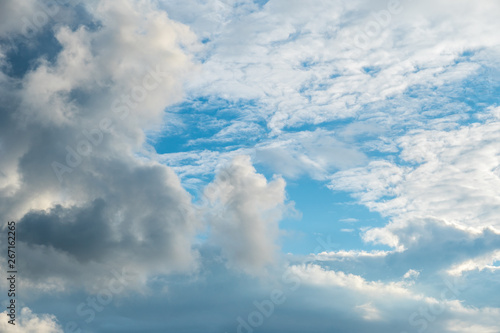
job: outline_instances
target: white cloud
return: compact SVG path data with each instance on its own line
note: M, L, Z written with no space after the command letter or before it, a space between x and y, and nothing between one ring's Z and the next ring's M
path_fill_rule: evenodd
M356 307L356 309L362 313L363 320L364 319L370 321L374 320L378 320L382 319L380 313L381 312L370 303L367 303Z
M394 222L383 228L377 228L366 231L364 237L365 241L375 241L395 247L401 244L393 231L403 226L412 224L419 220L428 218L441 220L460 229L467 230L473 234L480 233L489 228L497 234L499 229L498 218L500 203L500 176L496 172L500 163L500 149L498 145L500 124L494 114L496 109L489 109L484 115L486 122L476 123L448 131L420 130L403 136L397 141L402 150L400 156L403 161L399 166L396 162L382 161L372 161L368 166L341 171L333 175L330 187L335 190L344 190L350 192L369 208L391 218ZM412 241L405 236L406 241Z
M494 263L500 260L500 249L481 256L465 261L450 268L447 272L451 275L455 276L459 276L466 272L470 271L475 270L481 271L486 269L492 271L499 270L500 268L499 266L495 266Z
M408 290L404 286L401 282L395 282L385 283L378 281L367 281L360 276L355 275L342 272L338 272L324 269L319 265L311 264L310 265L294 266L291 267L291 271L297 275L304 283L325 286L337 286L356 291L370 297L394 296L421 299L423 296L414 295Z
M287 177L295 178L303 174L307 174L314 179L319 179L323 180L328 174L337 169L345 169L362 164L366 161L366 156L353 145L346 144L336 138L334 133L323 130L317 130L313 132L306 131L281 135L270 142L257 146L255 150L255 157L256 161L268 166Z
M390 323L390 327L395 327L400 320L408 327L401 326L401 329L411 330L426 329L430 332L455 332L458 328L457 321L463 322L461 327L471 327L483 328L488 332L500 329L495 319L500 309L485 307L479 308L469 307L456 300L451 296L453 292L445 286L436 297L427 296L419 292L414 286L403 281L396 282L369 281L359 276L342 272L325 269L315 264L291 266L291 271L298 276L303 284L317 286L325 296L334 294L344 307L351 307L360 317L369 322L378 321ZM459 333L467 330L460 330Z
M0 331L4 332L21 333L62 333L64 332L60 325L59 325L55 316L47 314L39 315L34 314L29 308L25 307L20 310L14 326L7 322L8 315L7 310L1 313L2 320L0 322Z
M341 222L348 223L355 223L359 221L358 219L354 218L344 218L346 219L342 219L338 220Z
M479 309L475 308L465 308L458 302L453 302L451 310L456 313L458 318L454 320L449 320L445 328L451 332L457 332L461 333L472 332L490 333L498 332L500 328L498 325L498 320L494 318L500 316L500 310L497 308L483 308Z
M258 274L268 265L276 260L278 247L277 242L279 234L278 224L286 208L285 201L285 181L281 178L274 178L269 184L264 176L256 173L248 156L237 156L232 160L231 164L220 171L216 178L204 191L204 195L211 205L210 219L211 231L214 243L221 247L223 255L227 258L230 266L243 270L251 274Z
M476 56L477 62L455 62L465 50L476 50L478 54L497 54L493 47L499 42L492 27L499 25L493 13L499 6L487 0L473 6L464 2L452 5L446 0L418 4L402 1L402 14L394 15L380 33L369 39L371 44L365 49L356 47L355 38L371 22L376 22L373 15L387 8L387 2L349 1L314 1L312 5L281 0L268 1L262 9L258 9L249 1L243 1L236 7L231 1L222 6L218 0L202 4L195 0L194 11L199 11L197 16L192 12L180 14L178 3L164 5L177 14L178 19L189 23L198 33L210 39L206 46L206 61L201 79L192 82L189 89L192 94L220 96L231 100L246 99L257 99L263 106L260 111L274 134L290 126L319 123L353 116L378 118L376 114L367 113L364 109L366 105L395 97L398 104L406 106L408 101L399 95L406 89L413 86L438 87L458 82L480 70L481 56ZM421 118L416 109L406 110L380 110L386 119L379 118L381 122L389 121L393 124L411 118ZM369 72L370 67L376 70L374 75ZM489 24L476 24L480 21Z
M405 279L416 279L420 274L421 273L415 270L411 269L402 277Z
M391 253L390 251L381 251L379 250L370 252L361 250L362 251L354 250L347 251L343 250L339 250L341 251L323 252L313 256L316 260L325 261L334 260L355 259L361 258L380 257L384 257Z

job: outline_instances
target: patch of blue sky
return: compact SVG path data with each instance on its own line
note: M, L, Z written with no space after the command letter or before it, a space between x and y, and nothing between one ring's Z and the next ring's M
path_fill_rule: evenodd
M245 10L246 15L262 10L265 5L269 0L253 0L253 2L256 6L256 8L249 8L248 3L246 2L238 2L238 1L233 4L232 5L233 8L237 10L237 9L242 8Z
M323 122L319 124L307 123L301 123L290 125L284 126L282 129L289 133L296 133L306 131L313 131L319 128L330 131L334 131L339 130L343 128L347 125L353 122L356 119L353 117L347 117L343 118L340 118L333 120Z
M340 191L333 191L327 188L325 182L317 181L305 176L297 179L287 179L286 191L288 200L293 201L299 214L288 214L280 223L280 229L285 232L282 241L282 252L303 255L328 251L351 250L389 250L389 247L383 245L365 244L359 234L367 228L380 227L388 223L388 220L376 212L372 212L352 198L348 192ZM268 180L273 177L273 172L265 166L258 164L254 166L258 172L264 174Z
M102 27L102 22L96 20L96 18L89 14L85 7L85 5L81 4L77 4L74 8L76 17L77 15L79 20L69 20L68 23L69 27L74 31L83 26L89 31L96 31ZM71 6L69 3L64 6Z
M375 77L381 70L381 68L376 66L367 66L362 68L363 72L373 77Z
M83 26L89 31L96 31L102 25L89 15L84 6L79 4L74 7L75 14L78 18L70 20L61 16L64 12L60 10L51 18L49 18L46 24L40 25L36 25L32 22L28 20L23 22L23 30L21 34L10 35L4 38L0 38L0 44L7 49L5 63L10 64L6 71L10 76L17 78L23 77L27 72L36 68L40 63L40 59L43 59L50 64L55 62L59 54L62 50L62 46L56 38L54 31L61 20L73 31ZM50 6L69 6L69 4L45 4Z
M459 54L458 58L456 60L455 58L454 64L457 64L461 62L467 61L471 61L473 56L477 53L477 50L468 49L470 50L466 50Z
M286 217L279 226L287 233L283 240L283 252L287 253L302 254L317 253L327 251L352 250L388 250L389 247L364 243L360 235L365 228L380 227L385 225L388 221L375 212L370 212L365 206L361 205L346 192L334 191L327 188L324 183L304 177L295 181L289 181L287 185L287 192L289 199L295 201L295 209L301 213L300 220L295 217Z
M287 44L291 42L293 42L299 39L302 34L302 32L300 31L296 31L294 32L289 34L287 38L285 39L273 41L270 44L271 47L276 47Z
M254 4L255 3L261 8L266 5L269 1L270 0L253 0Z
M498 70L483 67L473 76L468 77L462 84L463 90L463 97L465 97L467 101L476 104L498 104L500 101L500 95L498 94L500 91L500 78Z
M44 59L49 63L54 63L58 54L59 54L62 49L61 45L54 35L53 31L47 26L45 28L41 29L35 38L28 38L23 35L10 38L15 38L15 47L9 47L10 40L6 39L2 40L1 44L8 47L6 54L6 62L10 66L6 68L6 72L11 76L17 78L23 77L27 72L35 69L40 63L40 58Z
M312 58L311 58L301 61L300 66L303 69L308 69L312 67L317 64L318 64L318 62Z

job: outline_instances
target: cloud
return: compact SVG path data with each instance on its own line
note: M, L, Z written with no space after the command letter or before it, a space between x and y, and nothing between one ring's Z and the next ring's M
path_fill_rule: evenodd
M221 247L223 254L227 259L230 266L243 270L251 274L258 274L268 265L273 263L276 259L278 247L277 242L279 234L278 224L286 209L285 200L285 181L278 177L268 183L264 176L257 173L252 165L248 156L238 156L233 159L230 165L220 171L215 180L204 190L204 195L212 206L211 227L211 236L215 244Z
M343 219L340 219L339 222L348 223L355 223L359 221L358 219L354 218L347 218Z
M468 230L473 233L479 233L488 228L498 234L498 221L496 217L500 206L500 194L497 190L500 178L496 171L500 163L498 145L499 122L496 116L496 108L490 108L483 113L484 122L461 126L455 130L445 131L421 130L405 135L398 139L402 161L398 163L382 160L370 162L366 167L355 168L335 173L331 178L330 189L348 191L362 203L371 209L391 218L394 222L383 228L377 228L366 232L365 239L371 241L375 240L391 246L397 246L398 238L390 231L403 226L417 224L416 220L434 219L441 220L462 230ZM403 237L404 243L410 239L402 233L397 237ZM415 237L420 237L425 230L419 230Z
M500 260L500 250L497 250L474 258L474 259L467 260L461 263L454 266L448 270L448 274L453 275L461 275L465 272L476 270L481 271L485 269L493 271L500 269L500 267L493 264Z
M463 319L464 315L468 318L462 322L466 327L483 327L488 330L499 329L493 318L498 314L498 309L486 307L480 308L467 307L454 299L461 294L453 284L446 285L433 297L427 296L419 292L416 288L401 281L397 282L368 281L357 275L325 269L315 264L306 265L292 266L291 271L297 276L304 285L316 286L327 298L327 294L333 295L346 308L350 308L367 322L374 322L374 332L382 331L384 327L390 330L425 330L431 332L453 332L457 329L456 322ZM329 306L338 314L340 310L337 303ZM477 324L477 318L482 318L481 325Z
M356 307L362 314L363 312L363 319L370 321L371 320L380 320L381 318L379 310L374 307L371 303L367 303Z
M38 14L40 22L48 21L48 15L42 10L44 5L36 2L38 1L32 0L26 1L22 3L19 3L13 0L5 0L0 5L0 19L2 23L0 26L0 37L6 38L9 33L15 33L30 32L21 30L28 27L26 22L30 22L35 14ZM21 21L23 25L20 24Z
M14 325L8 324L6 318L7 318L7 311L2 312L1 316L5 319L0 322L0 331L4 332L23 333L29 333L33 332L42 333L62 333L64 332L60 325L59 325L55 316L47 314L39 315L34 314L29 308L25 307L20 310L18 320L17 318Z
M482 305L495 306L491 299L485 296L487 292L475 290L478 282L482 279L493 279L498 273L494 266L500 243L500 234L486 228L482 232L472 233L467 230L458 229L454 226L438 220L424 220L420 219L405 222L394 222L380 228L373 228L366 231L362 236L366 242L382 242L395 240L395 249L391 251L360 251L360 250L325 252L309 256L305 262L317 264L332 270L348 272L372 280L397 280L409 285L415 285L426 294L434 290L437 281L453 280L457 278L471 291L460 295L464 301L477 306ZM498 286L493 283L479 289L487 289L492 293ZM475 293L483 295L476 298Z
M108 178L107 195L94 200L90 204L68 207L56 206L47 212L31 211L18 221L19 239L28 254L25 267L23 265L24 276L42 280L53 275L63 275L74 283L83 283L91 286L93 270L107 271L112 267L127 267L135 271L149 274L194 268L197 254L191 248L198 222L190 198L182 188L173 172L161 166L142 166L130 171L124 164L116 164L115 179ZM52 270L43 269L43 266L52 266ZM84 274L84 267L90 270Z
M411 128L452 129L469 120L473 105L495 97L493 86L498 49L494 47L497 38L488 26L475 24L483 19L493 26L498 24L491 11L498 6L487 1L484 7L450 3L445 0L417 4L401 0L401 12L394 15L369 40L371 44L367 48L356 46L355 37L371 23L380 24L376 19L388 6L388 1L315 1L315 6L305 6L301 3L273 0L259 7L252 1L228 2L214 1L202 2L193 0L189 11L178 1L163 4L175 18L190 25L205 41L198 56L204 61L201 75L190 81L187 91L189 100L198 101L202 95L207 105L192 104L198 109L219 106L213 101L220 99L239 106L230 112L240 124L247 123L247 129L255 129L255 118L265 122L268 132L261 135L257 145L253 136L245 149L255 151L255 160L290 178L306 175L323 180L324 174L363 165L371 154L398 153L396 138ZM227 151L230 141L221 141L219 133L203 140L219 144L212 150ZM219 113L209 116L213 121L222 119ZM316 17L313 22L306 17ZM438 22L450 22L448 26Z
M334 133L323 130L317 130L312 132L306 131L281 135L277 138L268 143L262 144L256 147L255 152L256 161L268 166L287 177L294 178L306 174L315 179L323 179L334 170L341 169L347 169L362 164L366 161L366 157L355 145L342 142L338 139Z
M187 11L177 1L164 5L175 14L177 19L188 24L207 40L202 56L205 61L202 77L191 82L189 90L194 95L222 96L229 100L257 100L261 106L259 113L266 121L273 134L307 124L314 125L353 117L374 120L376 124L386 127L425 119L416 106L428 102L430 96L423 95L412 108L410 96L403 94L410 89L443 89L481 71L481 66L488 66L488 60L498 52L494 46L498 40L491 27L499 25L493 13L499 6L488 1L482 1L483 6L472 6L464 2L451 4L446 0L416 4L406 1L400 1L400 9L387 20L381 23L380 12L388 10L388 1L315 1L312 7L295 1L273 0L260 8L251 1L231 2L210 1L206 3L191 1L194 11ZM376 25L378 32L366 38L367 45L356 45L357 36L364 33L370 25ZM467 50L474 52L474 62L461 56ZM477 24L477 18L483 18L488 24ZM446 110L435 110L436 114L447 115ZM392 101L396 106L389 108L383 108Z
M411 269L402 277L405 279L414 279L418 277L420 273L418 271Z
M197 253L191 246L200 221L188 195L173 171L164 165L138 157L144 149L145 131L155 129L162 120L164 108L181 99L183 82L196 68L189 54L196 49L196 38L187 26L173 21L153 4L129 0L120 4L105 2L90 2L84 7L63 7L82 21L76 28L51 21L47 23L53 31L53 43L59 44L60 52L51 60L36 57L30 60L36 65L17 77L11 77L6 70L0 77L1 105L0 169L3 175L0 179L0 216L5 221L15 220L21 233L20 244L26 256L22 259L24 285L44 289L53 287L59 289L71 284L91 287L94 280L112 268L134 267L142 278L154 273L194 269L197 264ZM95 25L90 27L84 15L90 16ZM7 54L4 61L13 62L12 55Z
M1 2L0 16L0 219L18 222L21 282L29 301L42 306L54 304L58 318L70 319L79 303L95 293L117 272L130 273L129 290L97 316L89 330L201 331L235 331L238 317L248 318L276 287L286 293L287 301L276 308L259 329L265 332L364 332L413 331L423 327L429 332L498 331L499 310L492 296L498 293L499 203L499 111L496 98L498 64L498 4L491 1L403 1L402 12L381 23L380 11L387 9L387 1L243 1L198 0L153 2L129 0L121 2L93 1L59 7L58 17L41 24L33 38L23 36L23 19L39 15L41 1ZM361 234L367 248L344 250L300 257L280 254L280 221L289 208L283 178L276 176L270 180L255 170L251 161L287 178L306 177L327 181L332 190L349 192L359 202L388 220L388 224L363 228ZM148 143L163 135L174 143L179 132L188 144L185 151L158 156ZM49 315L36 316L24 309L25 326L36 325L57 330L57 320ZM452 297L441 298L441 289L453 275L469 286ZM363 45L356 45L356 37L375 21L381 29ZM201 138L192 129L210 129L211 135ZM197 235L207 225L207 234Z

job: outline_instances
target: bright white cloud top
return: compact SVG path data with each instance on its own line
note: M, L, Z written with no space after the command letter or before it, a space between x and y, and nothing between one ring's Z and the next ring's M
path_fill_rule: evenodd
M4 232L7 221L17 221L19 285L17 326L8 324L6 311L0 320L1 332L299 332L500 333L500 265L500 20L500 2L489 0L296 1L292 0L90 0L8 0L0 2L0 215ZM7 294L6 257L1 256L0 292ZM5 249L7 237L1 237L0 242Z

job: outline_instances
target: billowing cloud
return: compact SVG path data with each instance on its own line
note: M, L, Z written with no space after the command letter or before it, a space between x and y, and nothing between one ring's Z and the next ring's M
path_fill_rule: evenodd
M230 165L220 171L216 178L204 191L205 196L212 206L211 227L211 234L215 243L221 247L223 255L228 259L228 265L241 269L251 274L257 273L276 260L278 248L277 244L279 233L278 224L286 208L285 201L285 181L281 178L277 178L268 183L263 175L257 174L248 156L238 156L233 159Z
M1 150L0 216L4 221L15 220L18 224L20 246L24 249L23 278L41 283L61 278L59 286L70 283L91 285L93 273L102 271L111 264L118 269L127 266L144 273L191 269L196 266L196 253L191 246L199 221L189 195L183 188L174 172L166 166L139 157L145 142L145 131L158 129L162 120L164 108L181 97L183 80L195 67L189 55L197 40L188 27L171 20L151 3L128 1L119 4L110 2L91 2L85 8L85 14L92 17L93 25L67 26L50 23L54 33L53 44L60 46L60 52L51 60L40 58L17 79L2 73L0 88L2 93ZM16 55L7 53L6 62Z

